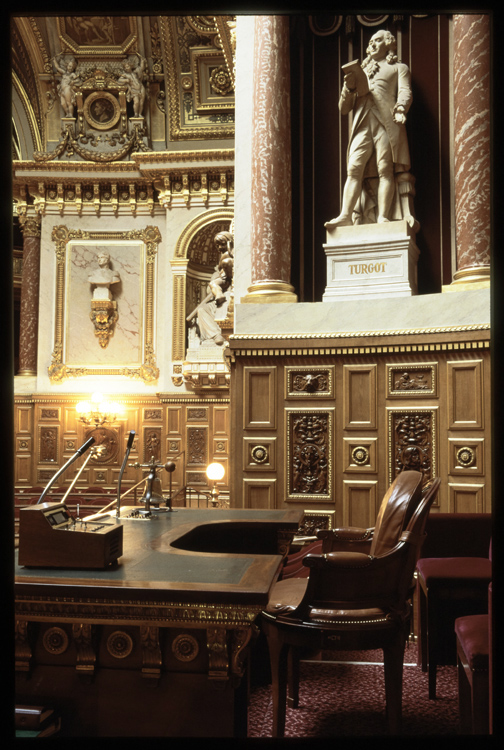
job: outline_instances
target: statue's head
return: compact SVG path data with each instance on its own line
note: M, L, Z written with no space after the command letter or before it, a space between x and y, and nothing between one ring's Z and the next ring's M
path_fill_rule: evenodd
M223 231L216 234L214 238L214 242L218 249L222 252L224 252L226 248L230 245L232 248L233 244L233 234L227 231Z
M98 255L98 263L101 267L108 266L110 260L110 256L107 253L103 252Z
M397 48L396 40L393 34L386 30L379 30L370 39L366 52L372 59L380 60L394 55Z

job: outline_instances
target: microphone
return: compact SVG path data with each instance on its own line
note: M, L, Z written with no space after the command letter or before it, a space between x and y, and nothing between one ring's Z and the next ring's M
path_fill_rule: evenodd
M41 503L43 499L49 490L56 481L64 472L70 465L87 451L95 441L96 438L90 437L63 466L56 473L50 480L43 491L39 499L36 504Z
M122 477L126 466L130 451L132 447L135 436L135 431L131 430L129 436L125 454L121 468L118 480L117 496L116 511L116 517L120 519L120 510L121 488Z

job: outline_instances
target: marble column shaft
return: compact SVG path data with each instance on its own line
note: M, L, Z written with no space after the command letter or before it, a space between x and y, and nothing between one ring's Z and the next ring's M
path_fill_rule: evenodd
M19 367L19 375L35 375L37 371L38 323L40 264L40 218L29 217L21 220L21 225L23 233L23 254L20 317Z
M488 266L490 262L490 46L490 20L488 15L458 14L453 17L454 56L453 69L455 132L454 137L456 235L457 271L463 271L467 269Z
M254 81L254 105L252 135L252 216L251 239L252 265L252 285L272 281L290 285L291 249L291 169L289 23L288 16L264 16L256 17L255 26Z

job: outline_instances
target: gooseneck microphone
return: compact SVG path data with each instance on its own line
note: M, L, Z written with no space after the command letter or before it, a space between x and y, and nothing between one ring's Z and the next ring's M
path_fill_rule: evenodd
M135 436L135 431L131 430L129 436L125 454L121 468L118 480L117 496L116 509L116 517L119 518L120 516L120 510L121 488L122 477L126 466L130 451L132 447Z
M52 486L71 464L81 456L95 443L95 437L90 437L61 468L56 473L50 480L46 486L36 504L41 503L49 490Z

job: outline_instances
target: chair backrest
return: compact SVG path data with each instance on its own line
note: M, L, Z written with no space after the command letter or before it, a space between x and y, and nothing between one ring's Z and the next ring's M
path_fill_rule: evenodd
M371 546L369 554L376 557L385 554L397 544L403 531L407 526L422 499L422 473L417 471L403 471L396 478L387 491L382 501L376 522Z

